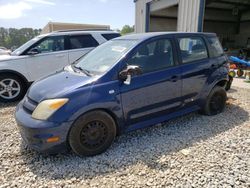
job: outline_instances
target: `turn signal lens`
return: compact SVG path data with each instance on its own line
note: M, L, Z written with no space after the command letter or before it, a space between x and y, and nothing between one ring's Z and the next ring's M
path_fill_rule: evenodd
M48 108L55 110L56 110L63 106L67 101L68 100L63 99L59 100L58 98L58 101L56 101L48 106L50 107Z
M48 138L46 141L49 143L57 142L61 139L58 137L50 137L52 138Z

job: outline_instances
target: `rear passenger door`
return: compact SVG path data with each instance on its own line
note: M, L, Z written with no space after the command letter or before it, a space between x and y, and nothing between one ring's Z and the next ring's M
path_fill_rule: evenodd
M181 72L182 82L182 95L184 102L185 107L192 106L197 104L200 94L206 83L208 77L211 72L211 67L212 65L208 57L208 51L205 40L202 36L196 36L183 36L175 38L179 47L179 60L181 63L181 68L182 74Z
M132 77L130 85L122 84L120 88L123 110L125 118L129 125L154 118L158 118L177 109L181 106L181 83L180 76L181 72L176 64L175 57L175 48L172 39L168 38L162 38L156 39L140 45L125 62L128 65L136 65L140 67L142 71L142 74L137 76Z
M69 62L70 64L74 62L75 60L79 59L79 58L87 53L94 48L100 44L94 39L94 37L90 34L82 34L80 35L69 35L67 39L67 42L69 50Z

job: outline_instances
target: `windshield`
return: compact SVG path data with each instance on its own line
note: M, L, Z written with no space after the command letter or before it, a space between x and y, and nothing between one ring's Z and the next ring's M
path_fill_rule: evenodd
M30 40L21 46L11 53L11 55L18 56L19 55L25 50L36 42L41 39L41 35L40 37L36 37Z
M114 41L109 41L99 46L90 52L79 61L79 63L74 66L79 67L83 70L87 71L91 74L95 74L99 75L104 73L108 71L115 63L122 58L124 54L130 50L137 42L136 40L112 40Z

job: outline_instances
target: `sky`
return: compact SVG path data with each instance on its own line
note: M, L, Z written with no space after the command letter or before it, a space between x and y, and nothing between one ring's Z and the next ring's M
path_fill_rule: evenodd
M74 23L93 24L97 24L110 25L112 29L120 29L126 24L130 25L134 25L135 19L135 6L133 0L0 0L0 27L11 28L9 27L20 28L26 27L37 28L43 28L49 21L60 22Z

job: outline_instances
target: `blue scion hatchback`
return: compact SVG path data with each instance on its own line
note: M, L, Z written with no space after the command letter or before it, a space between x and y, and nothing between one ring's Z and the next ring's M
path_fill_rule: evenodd
M228 82L228 63L216 34L208 33L174 33L158 33L136 34L120 37L107 42L96 48L76 62L57 73L34 83L16 109L16 120L22 136L29 146L38 151L48 153L56 153L71 149L80 156L90 156L102 153L110 146L118 134L153 125L184 114L199 110L208 115L215 115L223 111L227 97L225 89Z

